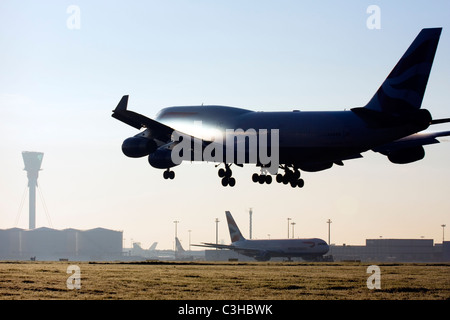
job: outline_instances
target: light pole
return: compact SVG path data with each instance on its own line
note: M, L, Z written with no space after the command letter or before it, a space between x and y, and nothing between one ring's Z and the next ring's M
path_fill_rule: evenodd
M216 227L216 246L218 243L218 227L219 219L217 218L215 219ZM217 248L216 249L217 251Z
M444 237L444 229L446 226L447 225L443 224L441 226L443 229L443 238L442 242L444 243L445 238Z
M330 226L332 222L329 218L327 221L328 225L328 245L330 245Z
M290 220L293 220L291 218L287 218L288 223L287 228L287 237L289 240L289 228Z
M294 227L296 223L294 222L291 223L292 227L292 238L294 238Z
M189 236L189 251L191 251L191 230L188 230Z
M250 208L249 211L249 238L252 239L252 208Z
M177 237L177 224L180 222L176 220L172 222L175 224L175 237L176 239ZM174 251L178 251L176 249L176 240L175 238L174 246Z

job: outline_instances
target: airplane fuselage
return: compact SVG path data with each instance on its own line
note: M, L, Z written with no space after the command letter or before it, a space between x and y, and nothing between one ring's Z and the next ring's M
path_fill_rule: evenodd
M241 129L245 132L250 132L253 128L257 134L261 129L272 130L279 129L279 159L282 164L296 165L305 171L314 171L321 170L323 166L331 165L338 161L355 158L359 158L361 153L383 144L418 132L428 127L426 110L421 110L417 123L409 121L400 126L396 122L394 126L389 124L388 120L392 121L396 119L382 119L378 121L384 121L383 126L377 125L372 126L354 111L331 111L327 112L319 111L263 112L257 112L233 107L219 106L187 106L183 107L170 107L161 110L156 119L160 122L170 126L175 126L185 134L201 136L207 141L211 141L211 136L218 135L225 139L226 131Z
M263 261L268 260L273 257L300 257L306 260L315 259L313 258L321 257L329 251L329 247L324 240L316 238L311 238L309 239L280 239L240 240L232 243L231 246L235 248L234 250L243 254L253 257L257 260L261 260Z

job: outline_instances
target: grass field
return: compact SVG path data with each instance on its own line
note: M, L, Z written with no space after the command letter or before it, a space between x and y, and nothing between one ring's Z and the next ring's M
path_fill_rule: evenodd
M380 289L368 289L367 281L371 274L366 272L369 264L359 263L254 263L164 262L128 263L113 262L109 263L69 262L14 262L2 261L0 265L0 300L19 299L86 299L90 300L109 299L204 300L344 300L450 300L450 264L379 264L381 285ZM69 265L75 265L79 267L81 278L81 289L68 289L67 282L72 273L66 273Z

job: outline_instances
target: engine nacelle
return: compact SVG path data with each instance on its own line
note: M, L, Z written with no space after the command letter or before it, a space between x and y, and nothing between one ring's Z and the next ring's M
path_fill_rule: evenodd
M422 146L418 146L416 147L408 148L404 148L394 152L392 152L388 155L388 159L393 163L398 164L404 164L414 162L423 159L425 155L425 151L423 147Z
M157 146L154 140L147 139L142 137L132 137L125 140L122 145L122 151L125 155L129 157L136 158L146 156L150 154L156 150Z
M171 150L167 149L157 149L156 151L150 154L148 158L149 164L153 167L160 169L165 169L173 167L178 165L180 164L175 164L172 160L171 154Z
M330 162L323 162L325 163L307 164L302 164L298 167L303 171L310 172L316 172L328 169L332 167L334 163Z
M266 251L261 251L258 255L254 256L254 259L258 261L269 261L271 258L270 253Z

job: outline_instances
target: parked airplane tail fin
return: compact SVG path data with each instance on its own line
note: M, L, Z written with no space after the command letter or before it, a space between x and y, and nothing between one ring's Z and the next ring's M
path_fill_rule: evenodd
M388 113L394 115L401 115L420 109L439 40L442 28L428 28L421 31L396 65L373 97L365 107L366 108L375 111Z
M237 241L244 240L246 239L242 236L242 235L239 229L230 212L228 211L226 211L226 216L230 234L231 242L233 243Z
M156 250L156 245L157 247L158 242L154 242L149 248L149 249L147 250L152 251Z
M176 252L179 253L184 253L185 251L180 242L178 238L178 237L175 238L176 242Z

